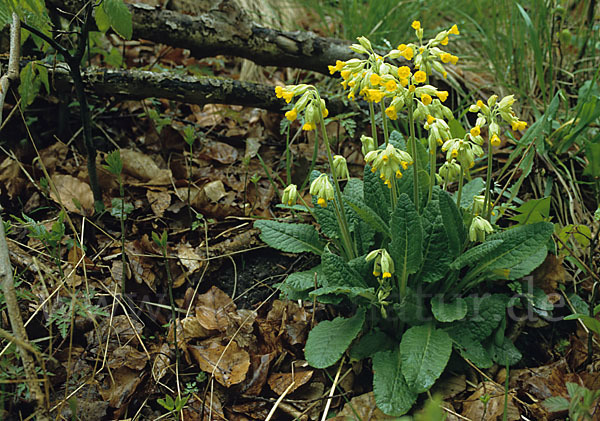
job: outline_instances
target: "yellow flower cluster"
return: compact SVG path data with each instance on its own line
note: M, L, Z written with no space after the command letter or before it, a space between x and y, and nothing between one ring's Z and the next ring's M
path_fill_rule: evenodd
M290 121L295 121L298 117L299 113L303 113L304 122L302 129L308 131L316 129L319 119L328 117L328 111L326 107L325 101L320 98L315 88L310 85L303 84L299 85L290 85L283 87L279 86L275 87L275 91L277 98L282 98L289 104L295 96L301 96L294 105L293 108L285 113L285 117Z
M384 180L384 184L389 188L392 188L391 181L395 178L401 178L403 174L401 170L405 170L414 162L410 154L394 147L390 142L385 149L380 149L374 150L366 154L364 158L366 162L371 164L371 171L373 172L380 171L380 177Z

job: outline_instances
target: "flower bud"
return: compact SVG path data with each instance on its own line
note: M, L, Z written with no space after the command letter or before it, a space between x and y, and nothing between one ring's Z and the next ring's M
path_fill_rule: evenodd
M504 111L509 111L515 101L514 96L515 95L508 95L503 98L498 104L498 106L499 110Z
M368 136L362 135L360 139L360 140L362 144L361 150L363 154L363 156L365 156L370 152L374 151L378 148L377 147L373 138Z
M367 49L363 46L359 44L352 44L350 47L351 50L356 53L361 54L368 54L368 53Z
M286 188L283 193L282 198L282 203L286 205L292 206L292 205L296 204L298 196L297 187L295 184L291 184L286 187Z
M488 102L488 107L492 108L497 101L498 97L498 95L494 95L496 94L493 95L488 98L487 104Z
M493 229L490 223L485 219L479 216L475 216L472 221L469 230L469 235L470 241L474 242L477 241L481 242L485 240L486 233L487 234L493 233Z
M481 195L475 195L473 198L473 213L474 215L478 215L482 214L484 209L483 208L484 204L485 196Z
M334 175L337 179L348 179L350 178L349 174L346 160L343 156L339 155L335 155L333 158L333 166L332 171Z
M357 38L357 39L361 46L365 48L367 50L372 50L372 47L370 42L366 37L362 36L360 37Z

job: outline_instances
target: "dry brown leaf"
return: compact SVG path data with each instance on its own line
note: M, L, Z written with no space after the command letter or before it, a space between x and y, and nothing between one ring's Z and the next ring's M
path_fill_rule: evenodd
M196 253L194 248L188 243L179 243L176 247L177 255L182 265L187 269L187 273L190 274L198 270L201 266L200 256Z
M434 395L439 394L445 400L453 397L462 392L466 390L466 375L463 374L459 375L443 375L434 385L431 390L431 394Z
M563 265L563 257L558 257L553 254L549 253L544 261L532 274L535 286L541 288L547 294L549 299L552 303L556 303L561 297L557 290L559 283L564 284L567 279L567 274Z
M171 194L167 191L162 190L158 191L147 190L146 195L148 201L155 216L162 217L171 204Z
M162 345L156 354L155 359L152 365L152 376L155 382L159 382L167 373L169 369L170 361L170 349L168 343L163 343Z
M237 160L238 156L238 152L235 148L228 144L221 142L211 141L205 142L204 148L200 152L200 157L207 159L212 159L222 164L232 164Z
M226 331L229 323L229 318L228 313L236 312L236 306L231 298L214 285L209 291L202 295L198 296L195 308L196 316L203 327L210 330Z
M106 376L104 387L99 390L104 400L108 401L110 406L113 408L121 408L131 398L137 387L142 381L144 374L126 367L121 367L116 369L112 372L112 376Z
M291 393L306 383L311 379L314 372L313 370L309 370L305 371L297 371L293 373L274 373L268 377L268 383L271 389L280 397L290 385L294 382L294 384L287 393Z
M88 216L92 215L94 211L94 198L89 184L70 175L56 174L51 177L60 198L60 202L53 189L50 192L50 197L58 203L61 202L67 210L81 215ZM76 206L77 202L80 206Z
M223 182L220 180L216 180L208 183L203 186L203 190L206 196L213 202L217 202L226 195L226 194Z
M248 309L241 309L236 312L226 313L230 320L227 324L226 335L228 338L232 338L237 342L240 347L248 349L252 347L256 342L256 338L254 334L254 322L257 316L256 311Z
M273 353L268 354L258 355L251 355L251 375L246 379L246 383L243 389L245 394L251 396L259 396L266 381L270 367L271 362L277 354Z
M64 143L60 142L57 142L52 145L40 151L40 158L48 173L51 174L55 171L55 169L66 161L66 158L69 151L68 147Z
M398 419L395 417L385 415L382 411L377 408L373 392L371 392L352 398L350 402L345 404L342 410L335 417L328 419L331 421L369 421L392 420Z
M198 319L194 316L185 317L181 322L183 329L183 336L185 341L188 341L192 339L205 338L209 336L213 331L208 330L203 327Z
M156 277L154 263L152 259L142 256L148 252L144 238L125 243L125 251L130 263L130 268L134 278L138 284L145 283L154 293L156 290Z
M199 365L200 369L210 374L214 374L215 379L224 386L228 387L241 382L245 379L250 363L249 354L232 341L227 344L223 345L221 338L212 338L202 342L197 345L190 345L189 349Z
M114 350L107 363L110 368L114 369L125 366L133 370L141 371L145 366L148 359L146 354L129 345L123 345Z
M11 200L22 192L26 184L26 179L20 175L20 168L17 162L9 157L7 157L0 165L0 194L7 194Z
M158 168L158 166L151 157L140 152L129 149L121 149L120 153L123 164L123 171L128 174L149 185L166 185L170 184L171 174L170 170Z
M470 396L466 400L463 404L463 411L460 415L473 420L479 420L483 419L490 420L503 419L505 395L504 391L490 382L484 383L480 383L476 391ZM512 396L510 394L508 397L507 415L506 420L511 421L517 421L521 419L519 410L513 402ZM481 398L486 395L490 398L485 405Z

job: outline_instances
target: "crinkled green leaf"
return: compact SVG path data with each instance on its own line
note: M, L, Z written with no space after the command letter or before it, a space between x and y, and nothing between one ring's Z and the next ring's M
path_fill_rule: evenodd
M379 409L388 415L395 416L401 416L408 412L416 401L418 395L410 389L403 375L400 351L397 347L395 350L378 352L372 357L373 373L373 390L376 403Z
M464 299L459 297L451 299L442 295L437 295L431 299L432 312L437 321L444 322L451 322L463 319L466 315L468 310L467 304Z
M366 283L357 272L353 270L343 258L329 251L326 247L321 256L321 264L323 273L327 280L327 286L360 287L365 288L367 287Z
M522 359L522 354L508 338L504 337L501 346L497 345L493 340L491 343L488 352L491 357L493 361L501 366L505 366L507 365L511 366L516 364Z
M428 203L423 212L421 219L423 230L423 262L418 278L422 282L435 282L441 279L449 270L449 265L452 260L452 256L448 252L448 240L439 208L439 187L434 187L432 198Z
M362 200L357 200L353 198L348 197L344 197L344 199L349 206L354 210L355 213L371 227L375 230L389 237L389 228L384 220Z
M365 165L363 181L364 199L365 203L370 206L372 210L376 212L382 220L387 221L389 220L390 210L390 202L389 191L377 174L371 171L371 167L367 164Z
M398 198L395 210L391 216L390 228L392 237L390 244L390 253L394 261L395 267L395 271L400 277L402 273L407 274L415 273L420 267L422 261L423 243L423 239L421 223L421 219L408 195L402 193Z
M451 263L450 267L455 270L458 270L462 268L467 265L475 266L480 259L488 255L500 246L504 241L500 239L494 240L488 240L476 246L471 248L457 258Z
M524 264L526 268L535 269L535 264L539 265L539 250L546 247L546 243L552 234L554 227L553 223L545 222L538 223L515 227L489 237L488 240L502 240L503 243L485 256L481 258L475 270L479 272L497 270L508 270L519 265ZM527 260L531 259L535 260L528 264ZM525 273L522 268L520 273ZM511 279L510 275L505 278Z
M368 303L375 301L376 297L374 288L356 287L338 285L340 286L334 286L322 287L309 292L309 297L318 297L320 302L324 296L339 295L343 298L352 300L361 297L366 299Z
M472 180L464 185L462 190L460 207L464 209L471 209L474 197L482 193L485 187L485 183L483 179L479 177ZM457 192L453 194L456 196Z
M132 15L128 8L122 0L104 0L104 11L109 20L111 27L122 37L128 40L130 40L132 36Z
M268 245L279 250L292 253L309 252L320 255L322 253L324 246L314 226L305 224L299 224L285 223L268 220L259 220L254 223L254 227L261 229L260 238Z
M513 280L521 278L528 275L543 263L548 253L547 247L544 245L528 256L528 258L508 269L495 269L491 271L495 276L496 279L502 279Z
M446 331L454 341L454 348L458 350L462 357L470 361L478 367L481 368L488 368L492 366L493 362L485 348L483 346L480 340L475 338L472 332L470 332L466 326L448 328Z
M308 292L315 289L315 272L317 285L318 288L321 284L323 277L320 264L310 270L292 273L286 278L284 282L279 285L279 289L286 298L290 300L304 300L309 299Z
M365 334L354 343L349 352L350 359L361 360L365 358L372 357L375 353L393 349L396 345L395 341L382 331L378 330L374 330Z
M535 223L544 221L549 219L550 213L550 195L549 197L538 199L531 199L526 202L515 210L516 214L508 219L510 219L515 221L522 225Z
M32 61L24 66L20 73L20 83L18 89L22 102L25 106L29 106L33 102L37 96L39 92L42 82L35 70L34 66L36 62Z
M449 245L448 252L452 257L456 257L461 253L466 237L466 232L460 212L454 201L448 193L442 190L439 195L439 205Z
M400 348L402 372L407 383L410 389L418 394L427 391L435 382L443 372L449 359L452 349L452 341L446 332L435 328L432 324L418 326L414 326L405 331L402 337Z
M305 357L309 364L316 368L326 368L336 363L341 357L361 330L365 319L365 308L359 308L354 316L349 318L338 317L331 321L322 321L315 327L311 331L308 336L305 349Z

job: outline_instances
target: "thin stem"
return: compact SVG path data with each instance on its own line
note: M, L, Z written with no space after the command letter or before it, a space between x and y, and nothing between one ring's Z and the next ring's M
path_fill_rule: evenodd
M389 140L388 128L388 124L386 116L385 111L384 99L383 98L380 104L381 104L381 113L383 125L383 131L384 135L385 145L387 147Z
M488 158L486 176L486 184L484 200L484 205L483 210L485 219L490 221L491 215L491 208L492 210L491 201L491 187L492 169L493 147L490 141L488 141Z
M436 179L436 147L435 142L432 148L431 142L429 146L430 148L429 152L430 164L430 177L429 184L428 203L432 199L432 195L433 187L435 183Z
M288 186L291 182L292 178L291 177L291 170L292 164L291 160L290 141L290 136L291 124L288 124L286 135L286 182Z
M120 218L121 232L121 258L122 268L121 277L122 275L121 284L121 294L124 295L126 291L126 269L125 246L125 224L124 201L124 192L123 181L120 173L118 176L119 189L121 200Z
M333 159L327 134L323 117L321 113L319 113L319 118L321 126L325 148L327 153L329 165L332 172L332 177L334 181L335 190L339 205L339 207L334 199L334 205L343 242L346 253L349 260L356 257L357 254L353 246L350 234L343 204L343 200L338 180L336 176L333 172ZM319 103L321 99L316 89L315 92Z
M180 356L177 338L177 321L176 308L174 299L173 294L173 280L170 269L169 263L166 252L166 244L163 244L162 249L163 254L163 258L165 263L168 281L169 299L170 299L171 313L173 329L173 336L176 358L176 373L178 373L180 358ZM177 376L176 381L178 386L177 388L179 392L179 380Z
M375 113L373 104L372 100L368 102L369 106L370 116L371 125L372 137L374 141L376 147L378 147L377 130L375 120Z
M411 94L411 98L409 100L408 112L409 126L409 132L410 136L409 140L411 144L411 153L413 160L413 188L414 200L415 208L419 214L419 197L418 174L418 160L416 142L414 119L413 110L413 94Z
M457 199L456 201L457 205L459 208L460 210L460 205L461 201L462 191L464 179L464 170L461 164L461 170L459 180L459 185L457 193Z

